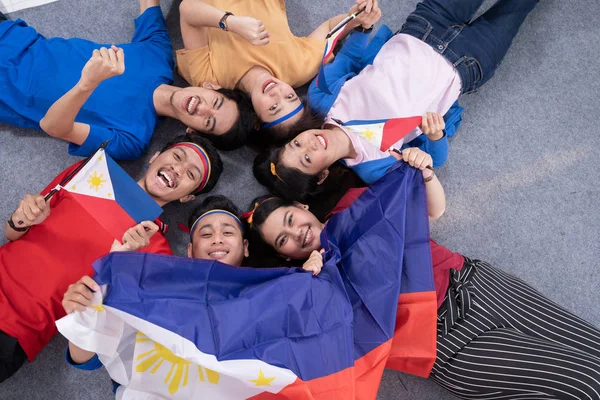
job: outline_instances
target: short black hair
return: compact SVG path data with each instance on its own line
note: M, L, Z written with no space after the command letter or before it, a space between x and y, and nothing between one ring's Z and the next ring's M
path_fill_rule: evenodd
M189 142L196 144L204 149L208 157L211 164L211 172L208 180L204 188L196 193L196 189L190 194L200 194L210 192L214 187L223 171L223 164L218 152L212 143L206 139L196 134L185 134L177 137L167 143L160 152L162 153L178 143Z
M324 116L311 107L306 98L301 98L301 101L304 106L302 113L302 117L294 124L290 126L279 124L269 128L262 128L250 137L250 143L258 149L262 150L281 146L301 133L308 130L321 128L325 120Z
M208 139L219 149L224 150L232 150L237 149L245 145L249 140L251 133L255 131L258 123L258 118L254 110L250 99L248 95L240 91L221 88L216 91L236 103L238 112L238 117L231 128L226 132L220 135L211 134L200 132L195 133Z
M191 232L192 227L196 220L203 214L212 210L224 210L229 212L236 216L240 221L244 227L243 232L247 231L245 225L242 221L241 213L239 209L231 200L224 196L220 195L215 195L206 197L199 206L194 209L190 216L188 220L188 228Z

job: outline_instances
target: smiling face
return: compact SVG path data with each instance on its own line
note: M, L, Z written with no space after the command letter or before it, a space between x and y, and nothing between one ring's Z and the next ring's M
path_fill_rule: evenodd
M221 213L214 213L204 217L197 222L193 232L192 241L188 246L188 256L200 259L217 260L226 264L234 266L241 266L244 257L248 257L248 241L243 238L243 233L238 223L232 216Z
M288 114L296 109L302 102L292 87L288 84L280 80L275 78L271 74L265 73L260 75L256 78L256 82L251 93L250 93L252 104L260 120L265 123L274 121ZM300 112L277 126L292 125L301 118L302 113Z
M190 194L197 190L202 182L205 172L205 168L199 154L195 151L188 147L178 146L166 150L153 156L145 175L139 182L143 189L155 199L161 206L174 200L189 201L195 197Z
M321 249L320 235L324 225L308 210L306 206L298 205L281 207L272 212L267 218L260 228L260 232L264 240L282 255L293 259L302 260L308 258L312 251Z
M320 173L327 169L340 158L335 145L336 139L331 130L309 130L302 133L285 145L281 157L281 163L285 166L291 168L295 168L306 174L315 175Z
M186 87L173 92L170 98L170 103L176 118L189 127L194 130L208 134L219 135L226 133L231 129L239 117L239 111L236 103L215 90L203 87Z

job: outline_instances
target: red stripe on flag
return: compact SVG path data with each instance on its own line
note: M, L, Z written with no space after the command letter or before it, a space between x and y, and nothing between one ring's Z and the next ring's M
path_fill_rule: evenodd
M70 192L69 193L106 231L109 234L114 238L120 241L126 230L136 225L136 223L129 215L126 211L122 209L116 201Z
M264 392L249 399L256 400L276 400L286 399L293 400L302 399L315 400L319 399L328 400L370 400L375 399L379 388L381 379L392 344L391 340L380 345L356 361L354 366L324 377L314 379L305 382L299 379L276 394Z
M403 138L421 124L422 120L421 116L416 117L388 119L384 125L380 149L383 151L387 151L390 147Z
M437 299L435 290L427 292L421 292L401 294L398 301L395 330L393 338L392 345L386 367L403 372L423 377L428 377L435 361L436 355L437 313Z

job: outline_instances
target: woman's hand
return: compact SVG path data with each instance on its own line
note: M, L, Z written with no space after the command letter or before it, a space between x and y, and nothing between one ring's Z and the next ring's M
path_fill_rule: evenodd
M62 305L66 313L69 314L75 311L85 311L86 307L90 306L93 298L93 291L98 291L101 289L94 280L88 276L83 276L79 281L69 286L63 297Z
M257 46L269 44L270 40L270 35L267 31L265 26L262 21L251 17L230 15L227 20L228 30L241 36L253 45Z
M311 254L308 259L303 265L303 270L313 272L311 273L315 276L319 274L322 268L323 264L323 259L322 254L326 250L322 249L319 251L314 250Z
M364 11L355 18L352 22L352 27L356 27L360 25L365 29L369 29L380 19L382 14L380 9L378 6L378 0L357 0L356 4L350 9L349 14L353 14L359 10L364 8Z
M411 166L416 168L420 170L425 170L429 166L431 167L433 164L432 158L429 154L422 150L418 148L407 148L402 150L400 154L401 158L399 158L394 155L397 159L400 159L406 162Z
M121 251L136 251L142 249L150 244L150 238L160 229L154 222L148 221L144 221L127 230L123 236L121 245L116 239L112 244L110 252Z
M443 130L445 127L445 122L441 113L427 112L426 116L423 116L422 122L419 126L423 133L427 136L429 140L435 141L440 139L444 136Z

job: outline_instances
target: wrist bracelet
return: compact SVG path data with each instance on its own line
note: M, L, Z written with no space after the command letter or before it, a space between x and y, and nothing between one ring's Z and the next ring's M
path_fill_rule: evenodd
M431 170L432 172L430 176L426 178L424 178L424 182L426 183L432 181L435 176L435 174L434 170L431 166L427 166L426 168Z
M27 227L20 228L15 225L12 219L12 215L8 218L7 222L10 228L15 231L18 232L25 232L30 229Z

